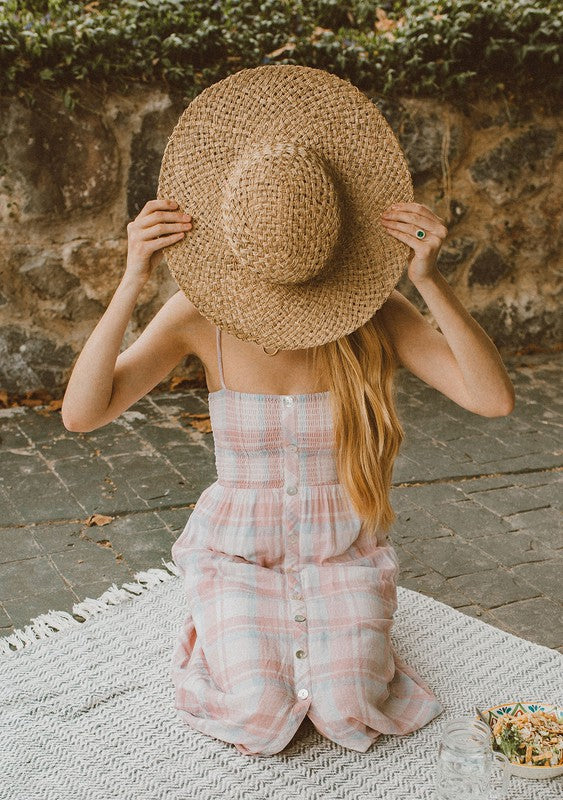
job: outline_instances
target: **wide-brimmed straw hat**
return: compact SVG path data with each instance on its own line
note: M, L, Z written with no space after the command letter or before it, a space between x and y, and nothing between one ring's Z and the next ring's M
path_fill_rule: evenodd
M169 269L181 289L204 317L239 339L256 342L267 348L288 350L313 347L339 338L366 323L388 298L405 268L410 247L386 232L379 215L392 203L413 201L412 181L404 154L388 122L372 101L351 83L321 69L292 65L265 65L237 72L203 90L183 111L166 144L159 177L157 198L177 200L179 210L191 215L193 228L164 251Z

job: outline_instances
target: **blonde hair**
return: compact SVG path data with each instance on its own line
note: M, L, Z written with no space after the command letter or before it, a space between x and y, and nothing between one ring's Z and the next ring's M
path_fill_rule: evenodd
M330 391L335 437L335 453L339 480L347 489L351 502L362 522L375 535L379 529L386 533L396 518L389 497L394 462L404 438L404 431L395 409L394 377L399 361L383 324L376 314L366 323L348 335L311 349L314 374L321 376Z

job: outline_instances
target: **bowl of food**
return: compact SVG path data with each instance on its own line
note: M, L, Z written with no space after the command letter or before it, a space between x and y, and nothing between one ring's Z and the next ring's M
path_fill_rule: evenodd
M556 777L563 774L563 707L548 703L533 701L506 702L483 710L483 716L491 728L493 749L504 753L509 760L511 774L522 777L537 779Z

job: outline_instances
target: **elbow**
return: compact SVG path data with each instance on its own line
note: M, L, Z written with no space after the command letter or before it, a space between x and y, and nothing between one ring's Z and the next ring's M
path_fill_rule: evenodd
M515 405L515 394L513 388L506 396L503 401L498 403L492 413L488 413L484 416L493 417L504 417L509 415L513 412Z
M506 398L502 413L501 412L500 416L506 416L510 415L513 411L515 407L515 391L513 385L511 384Z
M84 426L80 425L73 421L62 418L62 421L65 428L67 430L70 432L78 432L83 433L90 432L94 428L88 428Z
M64 408L64 404L61 410L61 420L65 429L71 432L78 432L71 418L65 413Z
M84 433L89 432L95 429L95 427L86 426L80 423L79 419L74 419L68 412L65 414L64 406L61 410L61 416L62 422L66 430L73 432L77 432Z
M70 414L65 415L61 408L61 416L64 427L71 432L88 433L103 427L113 420L105 419L94 424L86 424L78 418L72 418Z
M496 418L505 417L511 414L514 407L510 408L508 407L503 407L494 411L490 413L484 414L482 415L490 418Z
M86 418L84 413L81 413L81 402L76 402L72 403L69 399L66 402L64 396L60 410L62 423L67 431L75 433L88 433L100 427L99 420L92 424L92 417L89 419Z

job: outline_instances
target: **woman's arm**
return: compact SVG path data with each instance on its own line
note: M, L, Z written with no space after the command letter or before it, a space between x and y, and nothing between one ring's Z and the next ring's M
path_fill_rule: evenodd
M162 260L162 249L180 239L188 228L185 222L177 221L185 215L172 210L175 205L165 200L150 200L135 220L128 224L128 250L126 270L108 307L84 346L75 364L64 395L61 410L63 423L68 430L88 431L105 424L114 388L114 378L120 349L125 331L140 293L155 266ZM174 339L161 337L169 363L181 350L183 343L178 334ZM160 376L163 366L170 366L166 359L153 365L153 373L144 375L144 385L149 385L155 376Z
M109 305L82 349L73 369L65 391L61 408L62 422L69 431L87 431L93 429L108 407L112 392L115 366L125 331L143 285L140 281L124 275L113 296Z
M398 204L395 210L388 209L383 216L383 223L388 231L412 247L414 254L409 264L409 277L420 293L439 326L441 333L433 329L404 297L397 292L383 314L398 341L401 337L405 361L416 359L421 364L413 369L417 374L424 374L424 380L475 413L485 416L505 416L513 411L515 399L514 388L496 346L479 324L466 309L435 265L438 253L447 230L440 219L427 208L418 204ZM419 227L426 231L426 238L418 240L413 234ZM410 353L405 353L410 342Z
M463 305L441 273L437 269L435 275L416 281L415 285L438 324L440 331L435 330L405 296L395 297L384 313L385 320L395 332L396 347L401 361L410 371L469 411L484 417L501 417L511 413L514 408L514 388L495 344Z

